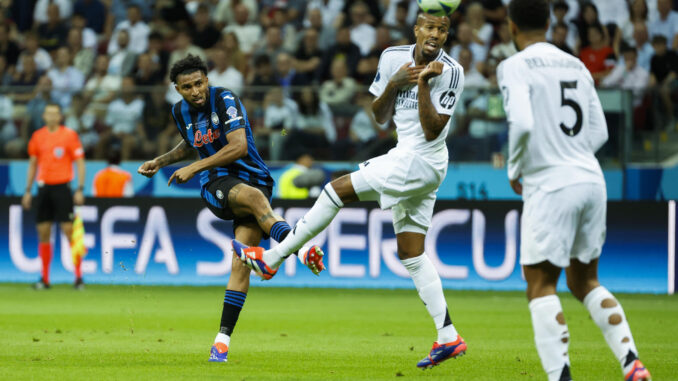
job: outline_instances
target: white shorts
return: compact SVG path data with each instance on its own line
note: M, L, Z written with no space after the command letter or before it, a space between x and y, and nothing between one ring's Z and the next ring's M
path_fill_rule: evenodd
M386 154L369 160L361 164L359 170L351 174L352 183L355 191L361 201L377 201L382 209L392 209L395 234L407 231L425 234L431 222L437 190L445 175L445 171L439 171L415 153L397 149L393 149Z
M571 259L575 258L583 263L588 263L600 256L606 233L606 189L604 185L595 183L583 183L572 185L550 192L537 189L529 195L524 204L521 226L521 248L520 261L521 265L531 265L546 261L562 268L568 267Z

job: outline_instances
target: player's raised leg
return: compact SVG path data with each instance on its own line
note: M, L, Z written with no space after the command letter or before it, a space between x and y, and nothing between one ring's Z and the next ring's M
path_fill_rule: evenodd
M357 201L358 198L351 183L351 175L346 175L326 185L318 198L310 210L300 219L292 230L280 244L274 248L263 252L259 249L258 254L254 251L241 254L241 259L247 263L248 254L251 259L258 255L256 258L261 260L267 266L273 269L277 269L287 256L299 250L303 245L329 225L332 220L345 203ZM249 266L253 263L250 261Z
M233 255L231 272L225 293L220 325L220 329L216 337L210 353L209 361L214 362L226 362L230 343L230 339L245 301L249 287L250 269L243 264L235 255ZM253 223L244 223L236 227L235 232L236 239L249 245L257 245L260 241L263 234L259 227Z
M567 283L573 295L585 305L589 312L592 319L599 327L608 345L620 363L625 380L630 381L646 381L651 379L650 373L638 358L638 352L627 320L622 307L618 300L603 286L599 283L597 274L598 264L597 258L587 264L575 259L571 260L569 268L566 269Z
M245 184L239 184L232 188L228 194L228 199L229 207L233 210L236 215L253 215L262 231L267 232L272 238L278 242L283 242L290 232L291 228L283 218L274 213L266 196L259 190ZM254 247L246 247L249 245L241 245L242 242L234 242L233 245L235 251L239 256L242 250L250 254L250 265L259 275L269 279L276 273L277 266L273 267L267 266L261 261L263 252L263 249ZM323 252L318 248L314 247L305 251L299 255L300 261L312 271L316 275L324 269L324 265L322 261Z
M548 381L571 381L570 370L570 364L568 351L569 343L569 331L562 310L560 301L556 294L556 285L562 269L549 262L545 261L534 265L524 265L523 270L527 284L527 295L534 333L534 340L544 369L548 376Z
M444 295L440 278L434 266L424 251L425 234L412 232L400 232L396 236L399 258L404 267L408 270L420 297L433 320L438 333L437 339L434 343L429 355L420 361L417 366L421 368L430 368L445 360L459 356L464 354L467 348L466 344L459 335L451 320Z

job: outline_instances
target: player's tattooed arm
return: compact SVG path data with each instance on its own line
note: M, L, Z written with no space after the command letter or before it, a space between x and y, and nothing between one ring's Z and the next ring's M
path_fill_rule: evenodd
M152 160L144 162L138 169L138 173L151 178L159 169L166 166L189 158L194 157L195 153L192 147L189 146L183 139L174 149Z
M430 79L442 73L443 65L441 62L435 61L430 63L421 73L418 80L418 108L420 120L426 140L429 141L436 139L440 134L449 120L450 116L445 114L439 114L435 108L431 100L429 80Z
M380 96L375 99L372 105L372 110L374 114L375 118L378 123L385 123L388 119L393 111L397 94L399 89L405 87L412 86L417 83L420 72L424 69L424 65L416 66L410 66L412 62L408 62L401 67L391 78L384 91Z

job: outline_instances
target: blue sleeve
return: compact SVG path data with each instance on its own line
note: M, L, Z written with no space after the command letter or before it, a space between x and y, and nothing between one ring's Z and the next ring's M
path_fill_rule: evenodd
M226 91L219 94L218 99L216 99L217 105L217 111L219 118L222 122L221 125L223 129L223 133L227 134L235 130L246 126L246 118L242 104L237 96L227 91Z

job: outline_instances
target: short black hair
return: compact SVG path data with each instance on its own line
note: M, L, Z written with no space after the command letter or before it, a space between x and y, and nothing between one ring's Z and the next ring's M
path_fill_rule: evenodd
M192 73L196 71L200 71L207 76L207 66L203 60L200 57L189 54L184 58L176 62L172 67L170 71L170 79L173 83L177 84L177 78L179 75L188 74Z
M517 26L522 32L538 30L545 30L547 26L550 15L549 3L548 0L511 0L508 9L509 13L509 17Z
M651 44L667 44L668 40L664 35L658 34L652 38Z
M119 165L121 162L121 146L119 142L113 142L109 147L107 152L106 153L106 157L108 164L115 165Z
M561 0L557 0L553 5L553 9L555 10L560 9L566 11L566 12L569 11L569 6L566 1Z
M623 42L621 45L620 51L622 54L632 52L636 54L637 54L637 51L635 47L630 45L627 43Z
M60 104L52 101L46 103L44 108L46 109L48 107L57 107L61 113L62 109L62 108Z

